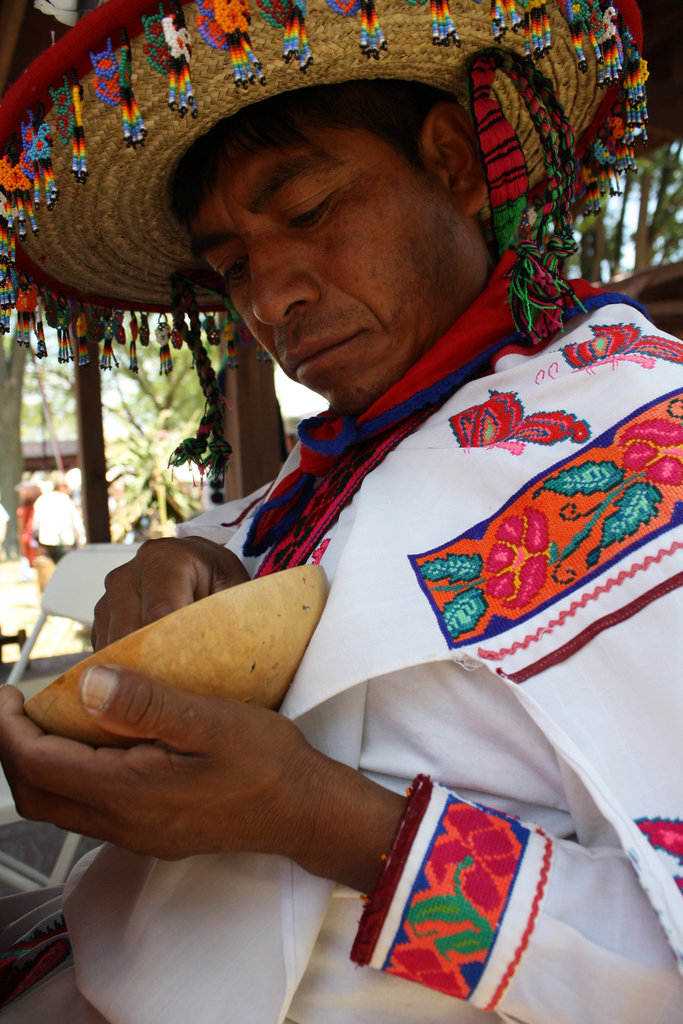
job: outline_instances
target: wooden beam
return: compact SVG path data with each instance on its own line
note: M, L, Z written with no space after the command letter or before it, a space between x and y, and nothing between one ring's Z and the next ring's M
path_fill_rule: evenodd
M18 42L29 0L5 0L0 9L0 96L3 95L8 84Z
M102 412L98 345L89 346L90 364L81 368L76 361L74 372L77 410L80 462L82 474L82 508L88 543L107 543L111 541Z
M228 405L225 420L225 436L234 449L226 479L226 495L229 500L247 495L276 477L282 464L282 432L280 412L275 392L273 366L270 362L257 358L257 345L251 344L238 346L239 367L226 372L225 394Z

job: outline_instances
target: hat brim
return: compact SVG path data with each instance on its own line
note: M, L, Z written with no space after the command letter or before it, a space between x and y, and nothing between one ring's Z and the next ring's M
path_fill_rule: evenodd
M305 74L282 60L282 32L254 12L249 34L253 50L261 62L266 84L237 89L227 52L207 45L197 29L198 5L189 2L182 7L193 44L190 70L199 115L181 118L169 108L166 79L147 60L141 15L158 13L159 6L138 0L112 0L89 14L26 72L0 106L0 143L4 146L38 100L43 103L53 139L52 162L60 197L50 212L42 204L37 216L39 236L30 233L20 249L19 263L33 278L74 299L121 308L157 310L169 308L172 272L205 273L206 267L191 258L188 234L170 212L170 185L176 166L193 141L241 107L291 89L358 79L391 78L425 82L450 92L467 107L467 73L473 55L492 45L489 4L470 2L456 13L461 46L433 46L429 5L412 5L403 0L382 0L377 9L388 47L379 60L366 59L359 49L359 18L338 16L321 0L309 0L306 27L314 61ZM568 25L554 3L548 2L553 47L538 66L552 80L577 140L587 139L602 118L601 107L611 100L598 85L597 62L589 58L587 72L579 73ZM121 25L126 25L132 47L132 88L148 133L144 145L134 148L124 145L121 107L104 105L95 94L88 52L103 49L109 37L118 51ZM58 86L75 65L83 91L83 118L88 167L87 182L78 182L71 173L71 147L61 141L49 85ZM541 181L544 171L539 141L520 98L507 78L498 74L494 88L505 114L521 141L532 187ZM199 306L215 309L220 303L212 289L198 288ZM508 32L502 45L524 54L523 34ZM629 1L630 23L635 36L640 27L635 5Z

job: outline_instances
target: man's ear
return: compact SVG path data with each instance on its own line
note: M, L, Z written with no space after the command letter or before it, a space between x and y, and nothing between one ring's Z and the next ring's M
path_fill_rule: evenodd
M473 125L466 113L455 101L441 101L434 105L428 113L422 127L421 138L422 152L425 169L438 177L456 199L461 210L466 216L476 216L487 200L487 187Z

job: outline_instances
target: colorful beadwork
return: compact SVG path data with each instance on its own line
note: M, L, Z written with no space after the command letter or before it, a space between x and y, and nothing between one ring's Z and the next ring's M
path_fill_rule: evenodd
M190 75L191 39L180 4L172 1L170 15L165 15L163 5L160 1L158 14L141 16L147 42L143 43L143 50L151 66L168 77L169 84L168 105L171 110L177 110L180 117L184 117L189 111L192 117L197 117L197 109Z
M113 343L116 331L116 324L111 310L107 310L102 320L103 334L103 349L99 365L101 369L111 369L113 365L118 367L119 363L113 349Z
M51 150L52 140L47 123L43 119L44 111L42 107L36 109L35 117L29 110L29 121L21 124L22 150L22 163L29 177L33 178L33 208L38 210L41 200L41 187L45 194L47 208L52 209L58 197L58 191L55 184L51 158Z
M87 170L82 106L83 92L78 80L75 69L71 70L71 78L65 74L63 78L63 84L57 88L50 87L49 91L55 106L57 135L63 145L72 145L72 172L77 181L84 182L87 177Z
M90 57L94 72L93 85L95 93L100 100L110 106L120 105L121 101L119 64L110 37L107 41L105 50L95 53L90 50Z
M30 283L25 274L21 273L19 277L15 307L17 312L17 343L29 347L32 330L35 326L35 317L38 295L36 286Z
M197 20L197 27L203 39L212 47L229 51L235 85L245 89L257 80L261 84L265 84L265 77L252 48L248 32L251 21L248 0L196 0L200 13Z
M525 45L525 54L527 58L539 59L549 52L552 44L551 37L550 23L545 0L516 0L524 10L524 17L523 22Z
M162 314L159 318L155 332L155 339L160 348L160 364L159 375L168 375L172 370L173 363L170 348L171 327L165 314Z
M89 52L94 71L93 86L97 97L109 106L121 106L124 140L126 145L134 148L144 143L147 132L132 90L131 71L132 57L127 31L122 28L122 42L119 61L114 51L111 39L107 40L106 50L97 53Z
M622 563L645 543L683 523L683 403L677 391L632 413L581 451L531 481L493 515L444 546L409 558L449 646L456 647L493 637L558 602L616 563Z
M516 10L515 0L491 0L491 23L493 36L496 42L501 42L508 29L506 18L510 21L509 27L515 32L519 31L523 26L524 22Z
M432 23L432 41L434 45L447 46L452 42L457 46L462 44L452 18L448 0L430 0L430 7Z
M450 793L407 902L401 924L382 968L388 973L418 982L463 1001L471 996L482 975L503 919L531 833L519 820L495 811L463 802Z

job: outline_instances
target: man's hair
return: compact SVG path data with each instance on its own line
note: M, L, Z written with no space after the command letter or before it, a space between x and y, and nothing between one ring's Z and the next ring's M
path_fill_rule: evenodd
M327 127L370 131L390 145L414 167L423 168L420 135L426 115L435 104L444 100L455 102L453 96L434 87L414 82L378 79L310 87L283 93L244 107L231 117L223 119L193 144L181 159L172 181L172 210L182 224L189 225L206 196L216 183L221 160L240 153L279 148L307 142L306 130Z

